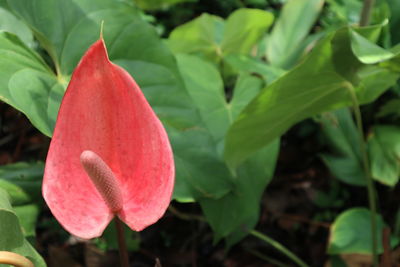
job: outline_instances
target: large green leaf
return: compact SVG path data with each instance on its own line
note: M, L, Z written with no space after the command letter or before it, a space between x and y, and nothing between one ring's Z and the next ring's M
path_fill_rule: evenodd
M328 145L329 153L320 154L323 160L330 170L339 180L352 185L360 185L364 186L366 182L365 172L362 163L362 158L360 150L362 140L360 140L357 129L350 112L348 108L344 108L333 112L323 114L320 121L322 129L321 132Z
M87 48L99 38L100 23L104 20L104 38L108 46L109 54L112 60L120 59L141 60L165 66L174 70L175 66L172 56L160 41L154 28L142 20L138 11L131 5L123 1L101 0L94 2L71 0L62 1L58 0L39 0L34 2L27 0L12 1L8 2L12 9L35 30L35 34L42 45L52 57L60 74L69 76Z
M0 236L1 234L0 243L0 250L7 251L11 251L17 253L26 257L32 261L36 267L41 267L46 265L44 261L41 257L29 243L24 237L21 226L19 220L17 216L11 207L7 194L4 190L0 189Z
M269 61L275 66L286 68L289 66L294 53L299 54L298 48L310 31L316 20L322 8L324 1L322 0L290 0L285 4L267 41L267 49L266 54Z
M362 62L366 64L372 64L380 62L390 58L394 57L394 53L388 50L382 48L369 41L369 40L353 30L350 30L351 40L351 46L354 53L358 58Z
M350 28L344 28L329 35L320 42L302 63L270 85L263 89L259 94L244 110L231 127L227 135L225 153L225 157L233 168L250 155L282 134L290 127L297 122L325 111L332 110L352 104L351 95L356 94L362 104L374 100L370 93L373 89L381 93L395 83L399 76L398 72L394 72L379 65L371 65L376 68L374 72L363 73L370 65L363 65L351 49ZM376 72L380 70L392 79L382 81L376 81ZM373 93L374 98L380 95Z
M260 200L265 188L272 179L277 157L279 150L279 142L275 141L254 155L244 164L237 170L235 180L235 187L231 192L220 199L204 199L200 200L203 211L215 234L214 241L216 242L222 238L227 238L227 245L230 246L237 242L248 234L248 230L253 229L258 221L260 209Z
M328 249L328 254L351 254L355 253L362 254L372 254L371 214L370 211L364 208L353 208L341 213L335 220L332 226L329 240ZM377 222L377 236L376 240L382 240L382 234L384 226L384 223L381 216L377 215L375 218ZM380 254L383 250L382 243L378 241L378 250Z
M1 7L0 8L0 30L2 31L6 31L12 33L16 35L27 45L31 47L33 46L33 35L30 29L22 22L7 10Z
M246 74L239 76L234 87L232 99L228 104L225 97L222 78L214 65L198 57L182 54L177 56L179 66L187 89L205 122L208 131L212 133L214 140L215 162L209 164L210 174L220 181L227 180L231 182L230 192L224 196L217 198L200 198L199 201L207 219L215 233L215 241L226 237L229 244L233 244L248 234L243 228L252 229L258 220L260 198L266 186L272 177L279 146L279 142L275 142L250 159L243 167L238 170L234 176L227 171L223 177L218 177L218 168L215 163L220 162L220 153L216 153L216 149L222 152L223 138L229 126L245 106L260 90L262 83L259 78ZM221 165L227 170L226 164ZM197 161L201 159L191 159Z
M27 47L14 35L4 32L0 34L0 99L26 114L32 123L41 131L47 135L51 135L59 105L64 89L52 71L39 56Z
M242 8L237 10L230 15L226 21L223 38L221 44L221 49L224 54L234 53L237 54L249 54L252 48L261 38L265 33L265 32L271 25L274 19L272 13L257 9Z
M238 9L230 15L226 21L219 17L207 14L206 13L195 19L174 29L171 33L168 40L168 44L175 53L181 53L194 54L202 57L214 62L219 62L223 56L233 53L238 54L249 54L251 49L261 38L273 21L273 17L271 13L256 9Z
M394 186L398 183L400 174L400 127L387 125L376 125L373 129L368 139L368 149L371 165L371 173L374 179L386 185Z
M168 44L172 51L176 53L185 53L198 55L203 57L212 61L217 61L221 54L220 43L222 39L225 24L223 19L219 17L205 13L193 20L177 27L171 33L168 39Z
M215 66L195 56L182 54L177 55L178 65L180 68L184 82L188 92L199 111L202 118L213 137L216 142L220 142L229 126L232 121L232 117L227 103L225 99L224 85L219 72Z

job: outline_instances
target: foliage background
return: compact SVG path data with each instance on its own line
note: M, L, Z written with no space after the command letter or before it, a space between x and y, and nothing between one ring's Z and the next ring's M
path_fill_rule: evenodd
M27 125L15 132L11 126L14 118L23 119L15 110L23 113L34 127L46 136L51 136L60 102L73 70L86 49L99 37L100 22L104 21L104 36L111 60L126 69L135 79L167 129L173 147L177 172L174 200L164 221L139 235L127 231L130 249L141 256L145 247L152 249L151 259L159 256L162 262L173 262L173 256L158 251L167 249L192 255L189 263L210 264L201 254L221 265L231 261L242 266L262 258L273 265L290 261L268 245L255 241L255 235L262 232L287 246L305 262L317 266L329 260L333 265L352 264L344 255L370 255L372 251L371 217L366 190L367 179L370 175L374 180L378 205L377 224L377 240L382 240L383 229L391 229L389 250L397 251L400 226L398 183L400 173L399 42L400 6L396 0L376 1L368 27L357 27L363 3L357 0L222 1L190 0L117 1L111 0L88 1L62 0L0 0L0 99L9 106L2 104L1 145L6 157L0 170L1 210L0 230L6 237L0 244L0 250L12 250L29 257L39 266L44 266L44 261L30 244L34 245L49 263L53 257L49 251L58 244L68 244L69 256L73 247L68 236L50 215L40 196L40 185L48 139ZM90 243L90 247L110 251L117 247L110 227L103 237ZM183 235L174 227L168 226L168 221L190 220L191 225ZM25 141L17 136L34 137L38 140L32 154L32 141ZM215 260L215 255L226 249L237 252L238 258L231 252ZM181 244L182 236L189 235L191 250ZM153 231L162 232L159 236L145 236ZM361 107L362 125L358 119L358 107ZM42 238L49 233L56 242ZM383 253L383 246L379 241L378 252ZM18 235L20 242L9 242ZM21 227L14 227L18 219Z

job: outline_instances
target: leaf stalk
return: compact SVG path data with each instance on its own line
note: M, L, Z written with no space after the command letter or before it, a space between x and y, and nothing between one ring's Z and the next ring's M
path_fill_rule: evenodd
M249 235L250 234L262 240L270 245L285 255L299 266L302 267L308 267L308 265L289 250L281 244L273 239L258 231L253 229L249 231Z
M373 180L371 174L370 170L369 159L365 142L363 127L362 122L362 117L360 108L358 100L353 88L349 86L349 90L353 106L353 110L359 136L360 140L360 147L362 158L362 162L365 174L367 185L369 207L371 211L371 224L372 244L373 266L376 267L378 266L378 252L377 229L377 225L376 218L377 210L375 198L375 189Z

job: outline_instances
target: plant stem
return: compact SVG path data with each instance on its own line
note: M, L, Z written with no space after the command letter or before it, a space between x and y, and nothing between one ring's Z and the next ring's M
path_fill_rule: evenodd
M276 249L278 250L289 258L299 266L302 267L307 267L309 266L305 263L299 258L280 243L265 235L260 232L253 229L254 230L250 230L249 233L250 234L264 241L272 246Z
M375 189L370 170L369 161L364 136L361 113L357 97L352 87L349 87L349 91L352 99L353 105L353 109L357 127L360 140L360 148L362 156L362 162L366 178L368 195L369 207L371 211L371 224L372 244L373 266L378 266L378 253L377 230L376 217L377 211L375 197Z
M17 267L34 267L34 264L27 258L19 254L13 252L7 251L0 251L0 263L1 265L5 264L10 265Z
M123 225L120 219L116 216L115 217L115 224L117 232L117 236L119 249L120 261L121 267L129 267L129 260L128 253L125 240L125 237Z
M368 26L369 24L370 19L375 0L364 0L363 8L362 8L359 25L362 26Z

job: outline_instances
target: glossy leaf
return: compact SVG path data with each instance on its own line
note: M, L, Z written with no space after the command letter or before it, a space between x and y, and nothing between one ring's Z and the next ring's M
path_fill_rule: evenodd
M371 254L372 248L371 249L372 244L371 223L371 216L370 211L364 208L354 208L345 211L337 217L332 225L328 247L328 254L348 254L352 253L367 254ZM376 215L377 225L377 236L376 240L382 240L382 232L385 225L380 215ZM382 243L378 241L378 250L380 254L383 250Z
M209 184L214 187L218 183L225 180L230 182L229 191L224 195L217 198L213 197L199 198L199 202L215 234L216 241L222 238L227 238L227 242L232 245L248 234L242 227L253 228L258 220L259 212L259 203L261 195L269 181L272 179L279 146L279 142L275 142L264 149L257 155L252 158L233 176L230 172L226 171L223 176L218 176L219 170L216 166L216 162L222 162L218 159L223 147L223 138L230 124L247 104L260 90L262 83L259 78L246 74L240 75L234 87L232 99L229 103L225 100L223 82L215 66L196 56L184 55L177 55L178 65L181 70L186 87L207 126L207 130L212 133L215 141L214 145L217 149L214 164L208 165L211 170L210 174L216 180ZM221 165L227 170L226 164ZM204 81L203 77L209 77ZM193 159L197 161L202 159Z
M274 66L286 68L289 66L290 57L292 57L294 53L298 53L296 50L302 43L314 24L322 8L324 1L322 0L290 0L285 4L267 41L267 49L266 54L269 61Z
M274 19L273 14L259 9L242 8L237 10L231 14L225 22L224 33L221 45L221 49L224 54L228 54L232 53L239 54L249 54L252 48L261 38L265 33L265 32L271 25Z
M177 27L170 34L168 40L168 44L172 51L176 53L186 53L201 56L211 61L217 61L221 54L220 43L222 39L225 24L222 18L205 13L193 20Z
M114 215L112 210L107 205L84 170L80 162L80 156L83 151L90 150L99 155L111 169L114 174L122 194L122 209L115 214L130 227L138 232L158 220L164 213L170 202L174 181L174 165L171 150L166 132L135 82L127 72L109 61L104 43L101 39L91 46L82 59L73 74L60 108L53 136L47 157L43 183L43 195L54 216L70 232L82 238L91 238L100 236Z
M355 31L351 30L350 32L352 43L351 41L351 45L355 55L357 56L360 61L366 64L372 64L380 62L391 58L395 56L392 52L382 48L372 43L366 38L361 35Z
M18 19L10 12L7 9L0 7L0 30L12 33L18 36L27 46L32 47L33 45L33 35L30 29L22 22Z
M225 157L233 168L250 155L283 133L294 124L308 117L327 111L350 105L351 103L350 90L358 96L360 103L367 103L380 94L372 93L373 89L381 93L395 83L398 78L399 74L380 66L374 66L378 72L387 74L392 78L382 81L374 79L376 72L362 74L366 68L353 53L351 49L351 41L349 37L349 29L344 28L330 35L320 42L302 63L270 85L263 89L238 117L228 132L225 151Z
M225 99L225 95L223 81L216 67L196 56L184 55L178 55L177 58L178 62L187 90L193 101L199 110L200 114L208 129L211 133L216 143L220 142L229 126L232 121L232 117ZM203 78L207 76L207 80Z
M323 114L320 121L322 130L322 134L328 145L329 153L323 153L321 156L324 162L335 177L344 182L353 185L364 186L366 182L365 172L362 163L362 159L360 149L362 140L360 140L357 129L349 109L344 108L333 112Z
M371 165L371 173L374 179L386 185L394 187L398 183L400 175L400 127L387 125L376 125L373 129L368 139L368 149Z
M25 238L18 218L11 206L7 194L4 190L0 189L0 234L2 238L0 238L0 250L5 251L9 251L17 253L26 257L32 261L36 267L45 267L46 265L44 261L41 257Z
M57 79L53 72L39 56L27 47L14 35L4 32L0 34L0 55L1 59L0 68L0 99L26 114L32 123L41 131L47 135L51 135L52 130L59 105L64 89Z
M265 188L272 179L277 157L279 150L279 142L276 140L255 154L237 170L237 175L235 178L235 186L231 192L220 199L204 199L200 200L203 211L215 234L214 238L214 242L218 241L222 238L226 238L228 246L231 246L247 235L247 230L254 228L258 221L260 210L260 200Z
M168 43L172 50L176 53L184 53L197 55L214 62L219 62L225 55L233 53L240 54L249 54L250 50L261 38L273 21L273 16L268 12L255 9L239 9L230 15L226 21L216 16L207 14L203 14L199 17L189 22L174 29L169 36Z

